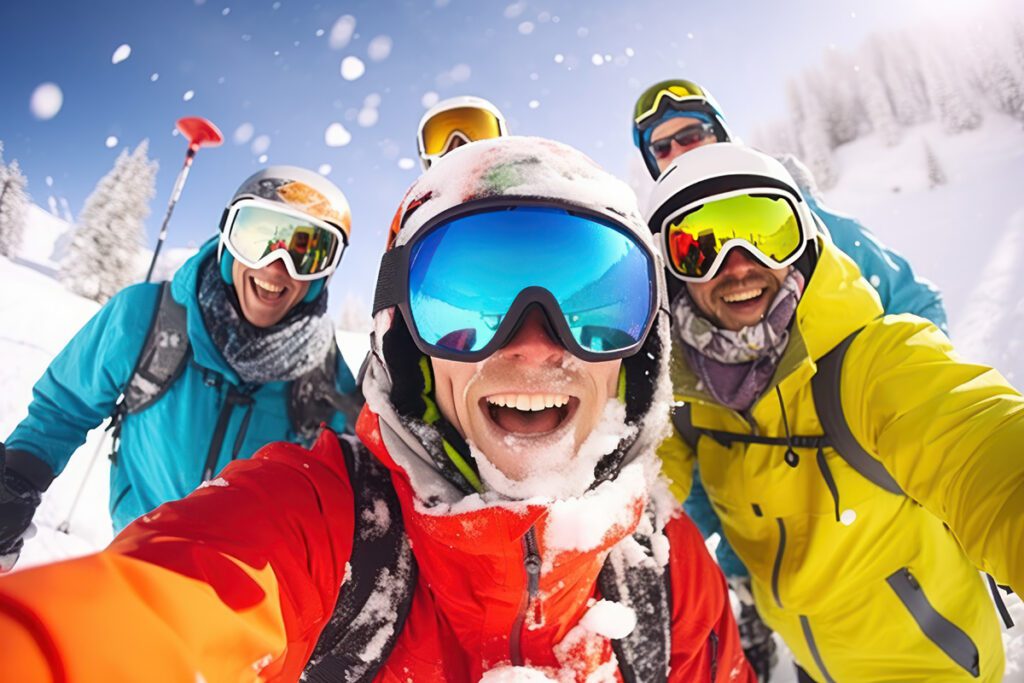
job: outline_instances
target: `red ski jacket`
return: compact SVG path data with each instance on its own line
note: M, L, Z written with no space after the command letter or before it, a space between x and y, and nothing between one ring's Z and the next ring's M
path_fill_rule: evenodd
M184 499L164 505L128 526L104 552L0 577L0 679L14 681L297 681L351 579L353 536L367 531L353 512L357 495L337 436L326 430L311 451L284 442L265 447L253 459L234 462L215 480ZM360 612L402 626L396 635L386 628L355 657L380 662L373 681L445 681L477 683L489 670L518 665L536 669L555 681L625 681L616 657L614 620L602 615L597 576L613 549L629 543L635 530L646 522L641 496L589 547L568 548L551 544L554 511L547 505L494 506L484 504L437 513L415 495L408 475L384 448L377 416L365 408L357 426L361 439L388 470L418 571L408 574L411 602L403 622L393 604L371 598ZM668 681L756 681L742 654L723 579L690 519L679 514L664 525L670 615L666 615ZM539 586L529 586L528 552L540 558Z

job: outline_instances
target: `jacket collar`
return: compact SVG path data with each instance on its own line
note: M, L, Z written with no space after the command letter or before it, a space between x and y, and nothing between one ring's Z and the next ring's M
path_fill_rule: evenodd
M820 251L819 260L797 307L789 342L772 379L761 398L773 392L776 386L792 382L805 383L816 371L815 362L851 334L884 313L877 292L861 275L855 263L841 251L826 237L819 236L818 243ZM696 375L689 366L676 339L673 345L671 368L674 392L678 400L714 405L718 405L710 395L698 388Z
M186 308L188 334L194 360L202 367L213 370L222 375L234 384L240 384L240 379L224 358L208 333L199 307L198 296L200 267L207 259L216 258L219 237L214 237L207 241L196 254L187 260L174 275L171 286L171 293L174 299Z

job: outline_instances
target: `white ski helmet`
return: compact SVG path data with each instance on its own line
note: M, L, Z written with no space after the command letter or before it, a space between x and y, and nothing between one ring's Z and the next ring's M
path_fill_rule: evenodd
M429 109L420 120L417 132L417 149L424 170L428 169L432 163L452 149L452 143L457 139L463 144L479 140L507 136L508 132L505 117L495 105L484 98L473 96L457 96L440 101Z
M795 180L782 164L774 158L750 147L735 143L723 142L694 149L676 158L658 179L648 201L646 219L664 257L664 226L667 221L685 209L716 199L762 191L782 194L791 200L806 244L795 265L808 277L816 261L817 251L815 239L818 233L817 220L804 199ZM682 284L671 275L667 278L670 294L673 298ZM732 248L727 243L725 249Z

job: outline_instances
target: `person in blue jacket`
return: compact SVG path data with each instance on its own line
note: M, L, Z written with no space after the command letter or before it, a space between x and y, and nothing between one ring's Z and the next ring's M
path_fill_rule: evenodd
M940 293L934 285L916 276L906 259L886 247L859 221L825 207L811 172L792 155L778 158L797 182L810 208L820 221L819 227L828 233L835 244L856 262L862 274L876 290L887 314L911 313L927 319L947 333L947 320ZM633 119L633 139L651 176L655 181L674 159L690 150L704 145L735 140L715 99L701 85L682 79L671 79L654 84L641 94L635 105ZM749 573L721 533L721 524L695 471L690 495L683 507L707 538L718 534L716 557L742 605L738 621L744 649L761 682L767 681L776 659L773 635L757 614L749 587ZM673 299L679 292L682 283L669 280L669 294Z
M250 457L261 445L282 440L311 442L321 421L341 432L354 417L355 381L337 346L327 308L327 281L336 269L350 236L350 211L344 193L321 175L301 168L278 166L262 170L244 182L224 211L220 232L180 268L169 284L148 283L129 286L109 300L56 357L35 386L27 416L0 447L0 572L13 566L41 495L94 428L114 414L119 441L112 459L109 508L115 531L168 500L184 497L233 459Z

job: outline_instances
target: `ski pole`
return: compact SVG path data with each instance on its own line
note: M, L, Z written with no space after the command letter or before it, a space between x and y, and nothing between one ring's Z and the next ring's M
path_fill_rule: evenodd
M70 535L70 522L86 487L93 468L99 458L105 444L109 429L105 428L101 434L100 438L92 458L88 466L71 505L64 519L56 528L57 531L65 534Z
M149 282L151 278L162 246L167 236L169 222L175 206L181 194L197 151L204 146L215 147L221 145L223 141L223 137L220 131L212 122L200 117L185 117L177 121L177 128L189 141L189 145L183 165L177 177L161 227L156 246L144 282Z

